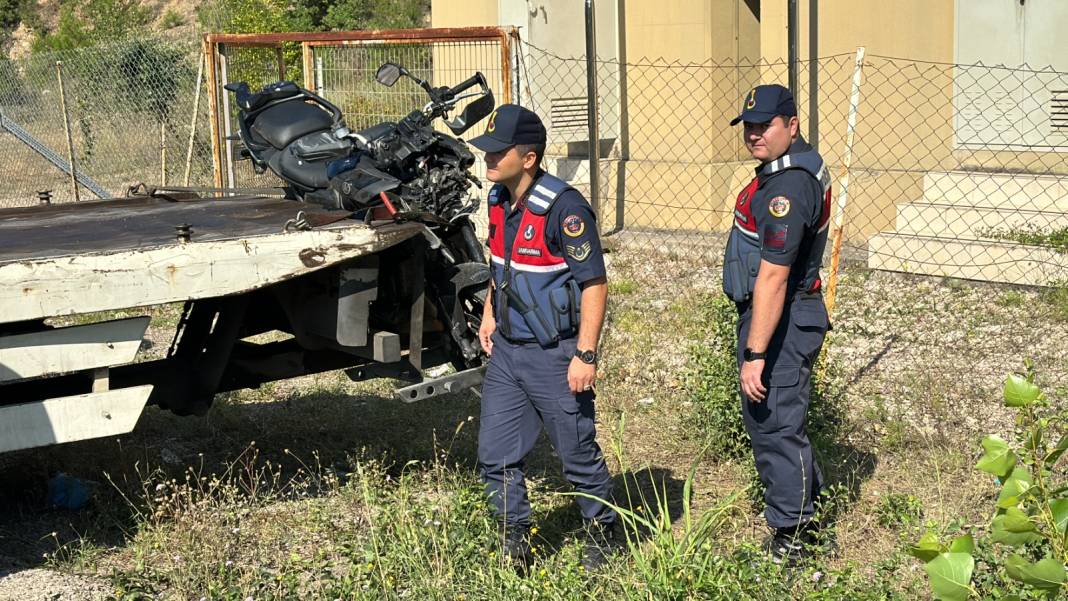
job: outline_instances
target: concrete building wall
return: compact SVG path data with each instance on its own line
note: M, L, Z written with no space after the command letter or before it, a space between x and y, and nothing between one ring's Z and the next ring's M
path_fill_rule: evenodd
M728 226L732 197L752 173L739 131L726 123L738 112L742 96L756 83L787 82L787 0L598 0L599 10L613 9L597 19L602 56L618 56L627 64L619 74L619 96L604 95L601 106L603 129L617 138L602 168L604 218L615 221L615 206L623 207L622 224L632 226L717 228ZM1065 162L1060 153L961 147L955 112L961 75L951 64L969 60L969 52L961 53L959 10L977 10L1002 0L820 0L819 9L819 74L819 146L838 177L842 172L854 54L858 46L866 46L867 56L853 154L853 173L847 223L849 236L864 237L894 226L895 204L921 197L924 172L969 168L1035 170L1063 170ZM570 11L557 0L434 1L434 26L485 24L494 18L504 25L524 21L539 45L560 55L583 56L582 2L574 0ZM799 79L799 108L804 133L810 120L807 64L803 64ZM808 1L799 0L799 58L808 61ZM1000 43L970 31L964 41L966 48L993 49ZM1053 57L1068 56L1063 37L1053 44L1040 45L1034 54ZM1027 10L1058 10L1053 4L1064 0L1033 0ZM551 83L540 77L534 94L552 94ZM583 180L581 161L576 158L570 168L570 175ZM546 101L534 102L544 115ZM993 62L1013 63L1012 56ZM1041 33L1037 22L1031 38ZM605 54L614 45L618 54Z

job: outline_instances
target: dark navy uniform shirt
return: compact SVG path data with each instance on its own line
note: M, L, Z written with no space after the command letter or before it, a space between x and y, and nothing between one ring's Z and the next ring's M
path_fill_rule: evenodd
M821 237L816 233L826 226L825 196L822 184L810 174L800 169L786 169L764 175L765 166L761 165L757 170L760 185L752 198L752 213L756 220L762 259L774 264L791 267L789 280L794 284L803 280L810 268L807 264L814 245ZM791 155L811 151L812 147L800 137L786 152Z

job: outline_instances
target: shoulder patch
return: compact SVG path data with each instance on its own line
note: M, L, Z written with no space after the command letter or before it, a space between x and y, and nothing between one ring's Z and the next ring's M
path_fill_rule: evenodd
M764 230L763 247L769 251L779 253L785 252L788 230L788 224L767 224Z
M770 214L774 217L779 218L785 217L790 212L791 204L790 200L784 196L777 196L769 201L768 209Z
M590 242L587 241L578 246L566 245L566 252L570 257L579 262L585 261L592 254L592 247Z
M488 194L487 199L487 204L491 206L495 205L500 204L501 200L501 194L503 187L499 184L494 184L491 188Z
M580 237L585 231L585 223L581 217L577 215L571 214L566 217L563 221L563 230L566 235L570 237Z

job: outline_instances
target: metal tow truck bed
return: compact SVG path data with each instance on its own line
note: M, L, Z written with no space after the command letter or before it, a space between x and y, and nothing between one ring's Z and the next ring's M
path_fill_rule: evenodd
M0 323L5 323L81 313L113 310L245 292L320 269L344 260L390 247L419 233L421 228L411 223L372 228L351 220L339 221L307 231L282 232L283 225L301 210L310 219L334 214L278 198L244 197L172 201L151 197L136 197L119 200L0 210ZM178 242L176 227L190 225L190 242Z
M0 210L0 452L129 432L149 401L182 414L206 412L215 393L325 370L347 368L354 379L389 375L419 382L422 368L447 361L434 345L444 339L431 318L424 321L423 251L425 227L416 223L386 223L374 228L340 214L284 199L258 196L203 198L141 195L118 200ZM54 327L49 318L120 310L176 302L186 303L173 343L165 358L134 363L149 321L147 316ZM257 344L245 339L272 330L290 335L284 340Z

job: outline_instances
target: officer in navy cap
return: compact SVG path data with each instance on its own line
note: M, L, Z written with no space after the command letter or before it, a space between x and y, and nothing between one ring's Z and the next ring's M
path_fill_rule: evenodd
M524 478L524 458L531 451L544 425L568 480L582 494L576 499L584 519L586 540L582 563L589 569L597 568L614 549L616 513L602 501L611 498L610 474L596 439L594 406L598 343L605 313L607 279L595 215L583 195L566 182L546 173L540 166L546 148L546 130L539 116L527 109L509 103L498 108L489 118L485 132L469 142L486 153L487 179L495 183L488 195L492 280L479 333L482 346L490 358L483 385L478 454L481 472L501 522L505 552L522 567L529 561L530 508Z
M738 306L738 357L743 419L751 438L757 470L765 487L766 519L773 532L764 544L775 560L792 564L812 551L816 538L815 503L823 482L806 430L806 415L810 400L812 370L830 326L821 291L820 266L827 238L831 194L829 174L820 155L801 137L793 95L781 85L760 85L746 94L742 112L730 124L744 123L743 139L747 149L758 162L753 179L736 198L733 227L726 246L722 288Z

